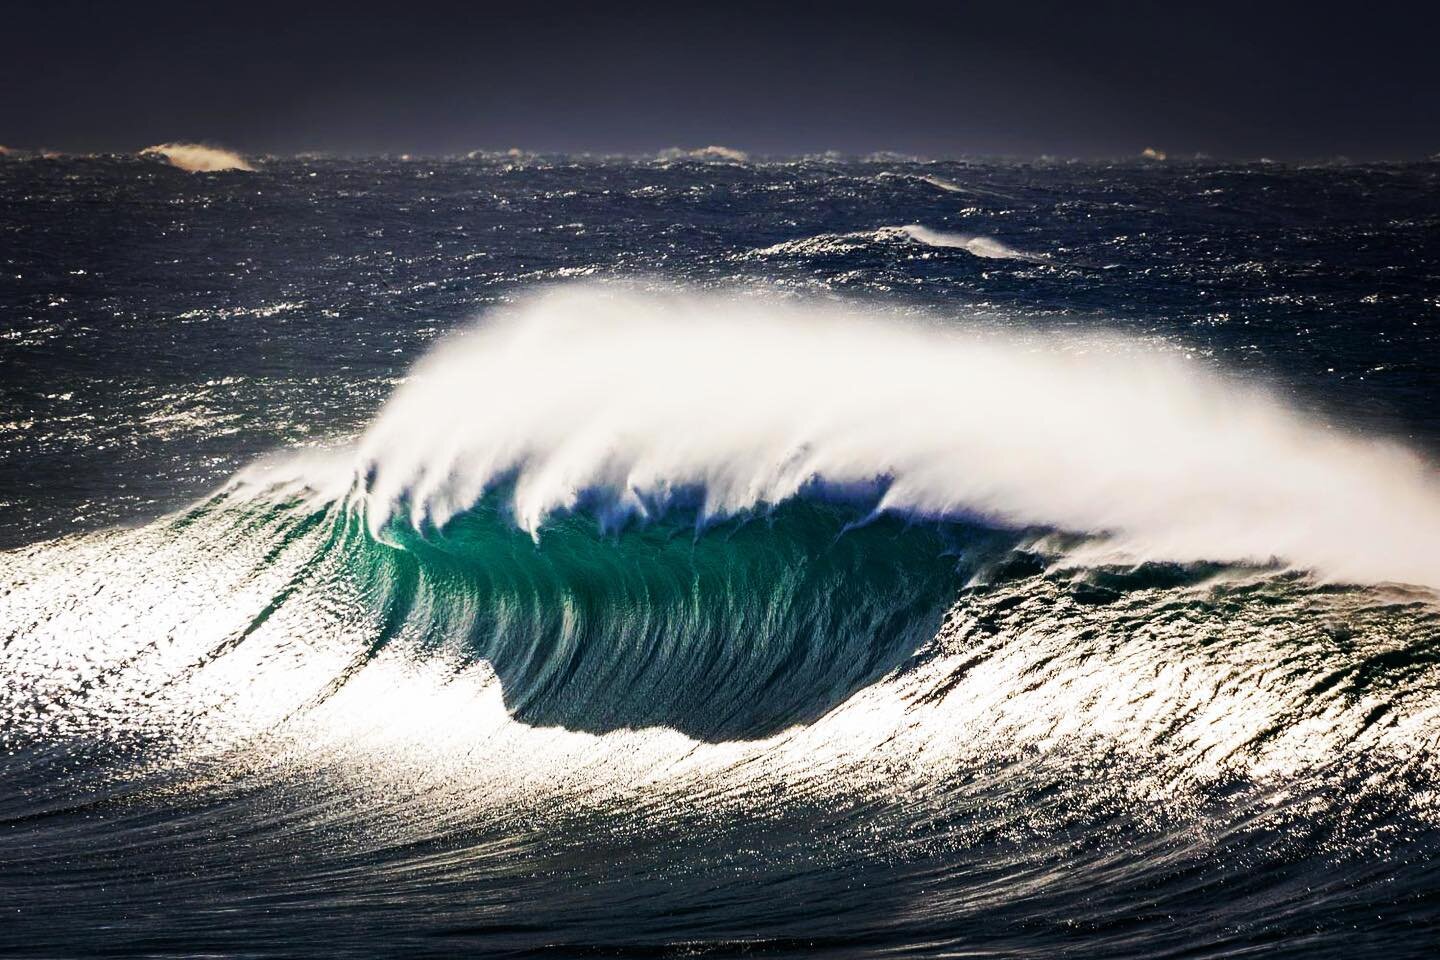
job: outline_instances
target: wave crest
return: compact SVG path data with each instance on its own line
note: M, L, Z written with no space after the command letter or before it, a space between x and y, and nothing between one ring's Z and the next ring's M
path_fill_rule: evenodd
M962 249L975 256L988 259L1016 259L1040 261L1046 259L1040 255L1027 253L1015 249L993 238L940 231L917 225L909 225L901 227L881 228L891 236L902 236L910 240L930 247Z
M141 151L141 156L160 156L171 165L189 172L253 171L253 168L241 154L226 149L194 143L167 143L148 147Z
M781 256L839 256L874 243L916 244L932 248L959 249L981 258L1045 261L1047 257L1017 250L994 238L935 230L917 224L882 226L873 230L838 234L823 234L812 237L782 242L753 252L749 256L758 257Z
M585 507L614 524L661 515L682 496L705 523L802 496L845 497L871 504L875 514L962 518L1091 534L1080 560L1270 562L1278 559L1334 579L1440 585L1440 487L1433 467L1400 445L1341 433L1308 420L1264 393L1124 337L1082 340L919 322L843 304L801 304L768 298L578 285L549 289L490 315L482 325L441 345L419 363L355 446L324 469L303 469L303 484L331 493L349 488L377 533L398 512L416 526L440 525L504 484L513 522L538 538L547 517ZM285 480L272 466L262 485Z
M657 159L662 161L693 160L711 162L748 163L750 158L748 152L721 145L710 145L702 148L689 149L678 147L667 148L658 152Z

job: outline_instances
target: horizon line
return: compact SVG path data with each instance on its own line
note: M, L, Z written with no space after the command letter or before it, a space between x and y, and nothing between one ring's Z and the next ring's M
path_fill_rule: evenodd
M560 150L519 148L477 148L465 151L304 149L292 151L245 151L211 140L176 141L166 145L191 146L226 152L261 162L321 160L387 160L401 162L451 162L471 160L538 160L553 159L668 162L689 161L740 164L757 164L811 161L894 163L998 162L1043 163L1140 163L1157 165L1201 163L1354 165L1440 162L1440 151L1421 155L1374 157L1357 159L1343 153L1296 155L1249 155L1167 151L1148 146L1136 151L1071 154L1052 152L1031 153L991 151L935 153L917 153L887 149L863 151L824 150L814 151L762 151L715 145L692 148L670 146L649 150ZM17 147L0 144L0 159L146 159L154 156L156 148L150 145L132 150L103 150L83 151L34 147Z

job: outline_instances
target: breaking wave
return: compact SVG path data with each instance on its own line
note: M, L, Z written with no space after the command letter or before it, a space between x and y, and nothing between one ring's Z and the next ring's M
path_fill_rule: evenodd
M839 256L873 244L893 244L918 245L931 248L961 250L979 258L1042 261L1049 259L1041 255L1019 251L994 238L935 230L917 224L880 227L874 230L822 235L783 242L752 252L750 257L799 256Z
M908 225L896 228L881 228L887 231L895 231L913 241L931 247L962 249L975 256L988 259L1015 259L1040 261L1046 259L1040 255L1021 252L993 238L933 230L919 225Z
M671 147L660 151L656 158L661 161L693 160L708 162L720 162L744 164L749 162L749 154L744 151L721 145L712 145L701 148L690 149L678 147Z
M250 171L254 169L243 156L231 150L194 143L166 143L149 147L140 152L142 156L159 156L175 167L188 172Z
M1440 728L1440 607L1428 588L1333 584L1271 563L1274 557L1333 578L1437 584L1435 471L1403 448L1327 429L1261 392L1129 340L1036 337L834 303L585 284L525 296L430 353L354 443L259 463L217 494L169 518L0 552L0 713L16 896L36 913L49 909L58 858L121 889L116 898L150 897L186 922L166 943L191 951L236 876L245 897L277 906L264 953L286 954L301 930L372 953L374 940L338 903L390 903L442 931L414 952L447 957L459 941L514 955L597 953L587 943L634 944L637 902L666 925L713 902L717 869L760 879L762 930L777 930L770 890L815 873L825 896L890 897L835 936L839 950L875 933L931 944L934 917L970 927L998 914L1009 943L1033 946L1026 896L1086 905L1085 924L1111 931L1118 912L1245 882L1245 923L1263 922L1281 903L1303 933L1330 919L1310 891L1343 887L1358 911L1400 910L1404 936L1430 919ZM1159 957L1218 928L1202 910L1128 952ZM1386 877L1398 852L1416 876L1403 893ZM1359 886L1333 865L1347 855L1371 866ZM473 898L519 884L518 899L494 907ZM566 899L597 868L606 882ZM1105 945L1137 937L1127 920ZM129 939L154 953L148 925ZM115 933L86 934L101 953Z

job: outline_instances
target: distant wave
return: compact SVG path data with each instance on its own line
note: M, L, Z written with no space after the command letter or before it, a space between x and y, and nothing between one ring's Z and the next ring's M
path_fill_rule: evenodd
M945 192L962 194L970 192L970 190L955 183L935 176L927 175L900 173L886 171L877 175L877 179L885 180L890 179L907 180L926 183Z
M17 161L50 160L63 159L68 155L48 149L18 149L0 145L0 158Z
M888 230L896 230L913 241L933 247L962 249L978 257L993 259L1010 259L1043 260L1041 256L1019 251L993 238L938 231L918 225L909 225L896 228L881 228Z
M1005 200L1015 199L1011 194L972 185L962 185L934 175L885 171L877 175L877 179L884 180L892 179L905 180L926 184L947 193L992 197Z
M221 148L193 143L167 143L148 147L140 152L142 156L150 155L162 157L174 167L190 172L253 171L253 167L239 153Z
M1326 430L1261 392L1126 339L1078 340L909 323L839 303L800 305L752 297L575 285L534 294L439 347L418 365L355 446L316 460L270 462L239 477L237 489L306 492L324 503L348 498L378 535L396 513L418 528L445 523L503 485L512 522L539 539L548 519L583 507L611 524L658 517L683 500L707 523L802 496L841 496L870 503L875 514L961 518L1095 535L1076 555L1084 562L1106 558L1267 563L1278 559L1332 579L1440 585L1440 482L1432 466L1402 446Z
M961 193L967 193L967 189L949 181L933 176L920 176L918 179L946 192Z
M749 161L749 155L744 151L720 145L711 145L702 148L692 149L673 147L660 151L657 158L670 161L687 159L705 161L720 161L736 163L745 163Z
M798 255L805 256L842 254L875 242L891 242L913 243L935 248L959 249L978 257L993 259L1046 260L1044 256L1019 251L993 238L934 230L917 224L880 227L874 230L837 234L822 234L818 236L783 242L755 251L752 256Z

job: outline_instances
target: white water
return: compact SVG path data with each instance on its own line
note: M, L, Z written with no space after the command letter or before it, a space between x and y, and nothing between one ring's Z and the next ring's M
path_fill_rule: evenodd
M147 147L140 155L154 155L162 157L174 167L190 172L252 171L253 167L238 153L221 148L193 143L168 143Z
M718 161L734 163L749 163L749 155L744 151L721 145L711 145L701 148L689 149L678 147L671 147L659 152L657 159L664 161L688 159L706 161Z
M792 497L814 479L884 490L879 509L927 515L979 514L1010 523L1110 534L1105 547L1134 558L1265 562L1277 558L1334 579L1440 584L1440 478L1434 468L1401 446L1326 429L1264 394L1169 355L1121 338L1086 341L915 323L853 306L783 303L762 297L574 285L533 294L435 349L396 392L353 450L339 455L343 480L335 486L334 460L300 466L311 486L340 490L369 475L362 501L374 530L401 508L416 522L443 522L506 478L512 478L515 521L537 536L547 515L574 507L583 492L607 491L615 508L643 514L670 490L703 489L705 514L718 517Z
M826 234L783 242L755 251L748 255L763 257L779 255L828 256L839 255L875 242L898 242L935 248L960 249L978 257L993 259L1013 259L1043 261L1046 257L1017 250L993 238L935 230L917 224L882 226L873 230L838 234Z
M919 225L909 225L897 228L882 228L882 230L895 230L912 240L927 246L962 249L975 256L992 259L1018 259L1039 260L1044 258L1037 255L1021 252L993 238L953 233L935 230Z

